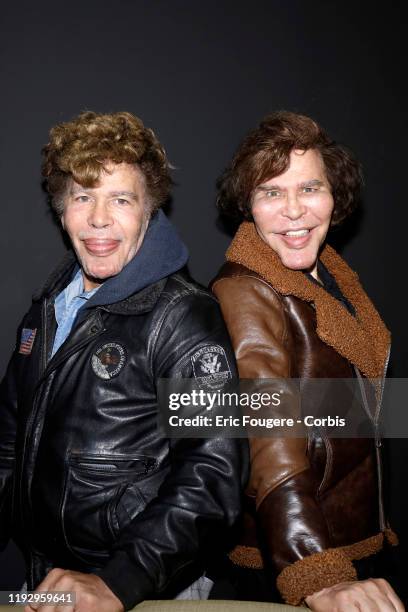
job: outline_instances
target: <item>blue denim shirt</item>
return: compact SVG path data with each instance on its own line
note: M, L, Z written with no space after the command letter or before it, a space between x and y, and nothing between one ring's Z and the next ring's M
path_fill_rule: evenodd
M84 288L83 277L81 269L79 268L73 279L67 287L61 292L57 296L54 303L55 315L58 326L55 337L51 357L53 357L56 352L64 342L68 336L73 326L78 311L84 304L100 287L97 287L90 291L84 293Z

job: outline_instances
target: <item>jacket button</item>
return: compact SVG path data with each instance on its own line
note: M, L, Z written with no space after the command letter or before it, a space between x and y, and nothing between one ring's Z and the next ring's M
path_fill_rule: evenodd
M90 329L90 332L88 333L92 334L97 333L99 331L99 327L96 325L92 325Z

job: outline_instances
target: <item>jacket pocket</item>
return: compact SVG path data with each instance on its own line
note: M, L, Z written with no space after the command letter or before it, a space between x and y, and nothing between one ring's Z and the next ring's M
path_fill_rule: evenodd
M124 525L140 512L147 505L136 483L142 480L156 468L156 460L151 457L140 455L104 454L81 454L71 453L66 466L65 479L60 512L61 524L65 543L70 552L83 560L89 562L89 555L103 556L108 554L111 547Z
M142 491L138 485L134 483L123 486L109 505L107 513L108 526L113 539L118 538L123 529L146 507L147 501Z

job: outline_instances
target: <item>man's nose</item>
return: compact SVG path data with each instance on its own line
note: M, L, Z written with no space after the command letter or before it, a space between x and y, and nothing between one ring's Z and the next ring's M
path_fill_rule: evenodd
M283 215L287 217L292 220L296 220L304 215L306 211L306 208L299 195L297 192L288 192L286 197L283 211Z
M108 206L106 202L100 200L96 200L90 208L89 213L88 220L88 224L96 228L101 228L106 227L112 224L112 217Z

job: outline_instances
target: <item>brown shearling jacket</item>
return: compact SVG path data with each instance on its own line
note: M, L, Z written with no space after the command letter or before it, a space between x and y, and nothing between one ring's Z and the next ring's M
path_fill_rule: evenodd
M307 433L304 438L251 438L251 477L246 491L248 511L245 516L241 544L232 551L230 558L238 565L254 568L270 568L283 598L288 604L299 605L307 595L337 583L358 578L352 561L369 556L382 548L384 537L395 544L396 537L387 526L383 510L381 473L380 442L373 439L348 439L321 437ZM212 289L219 300L234 348L241 378L347 378L355 376L384 378L389 355L390 335L359 282L357 276L334 250L326 245L321 254L321 260L335 279L342 293L354 307L355 317L337 300L301 272L285 268L278 257L258 236L253 223L243 222L227 253L227 261L212 284Z

